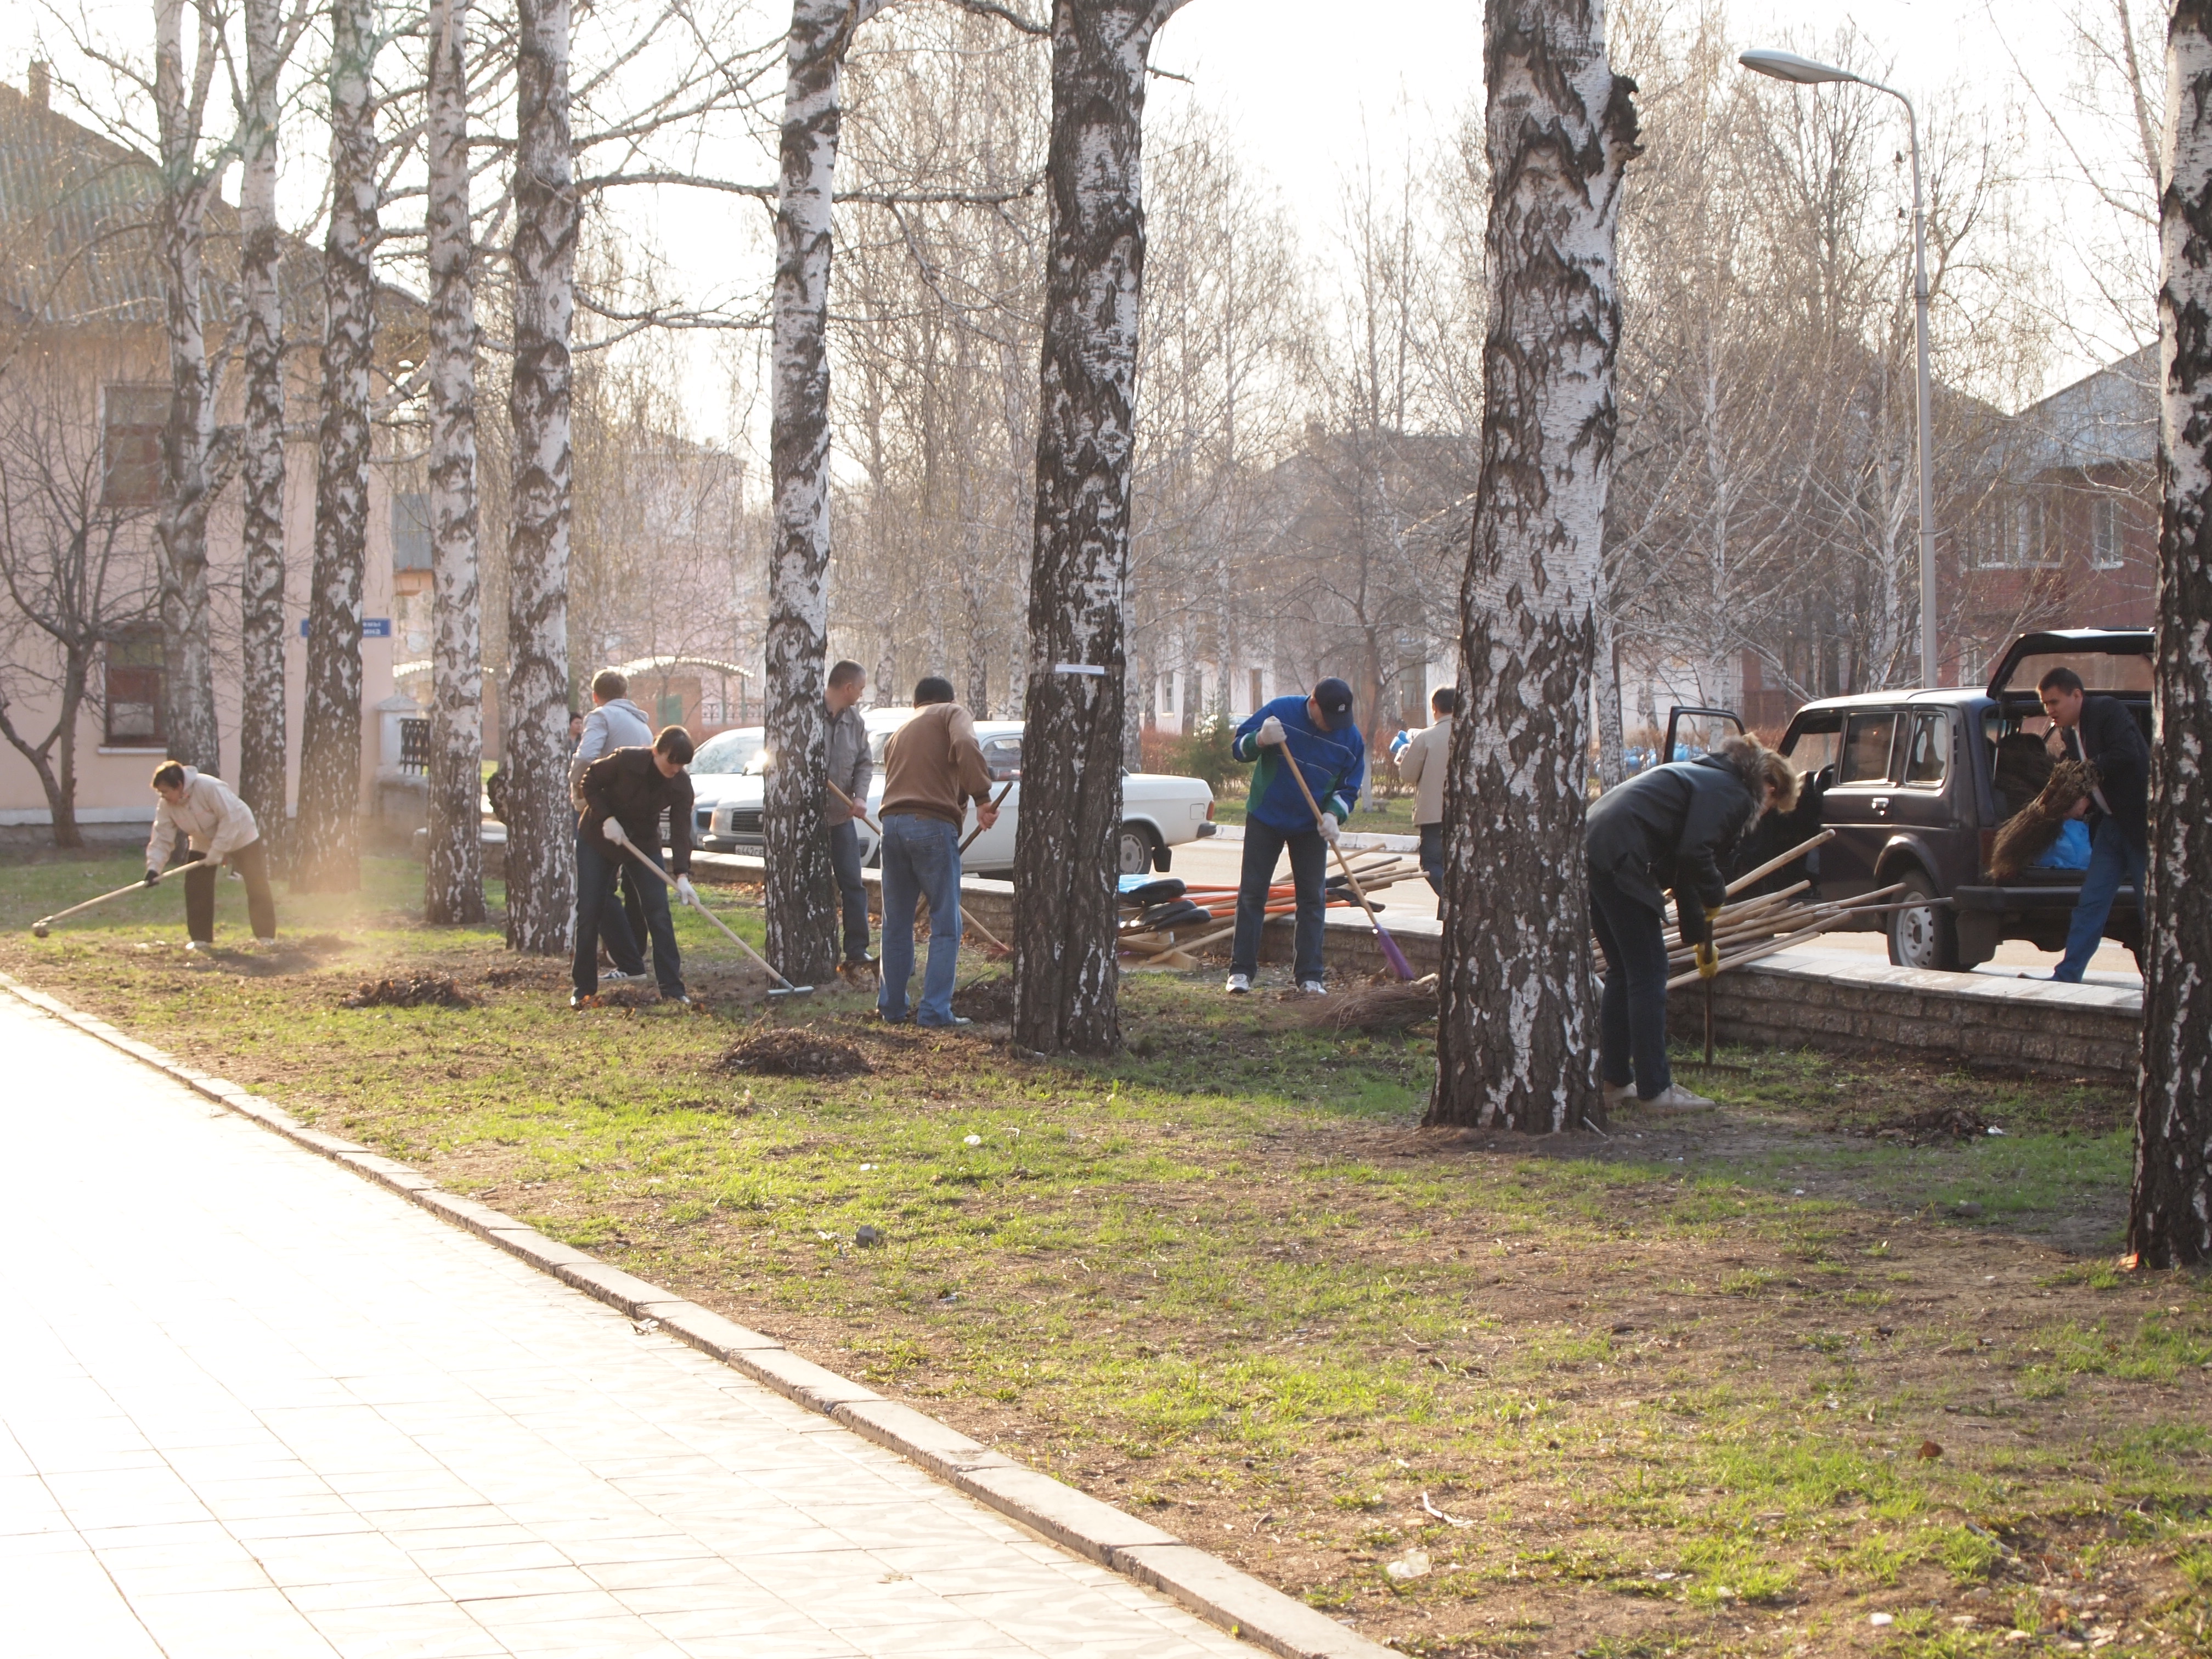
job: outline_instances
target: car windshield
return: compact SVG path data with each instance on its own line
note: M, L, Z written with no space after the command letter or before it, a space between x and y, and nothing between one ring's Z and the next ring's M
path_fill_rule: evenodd
M688 769L694 775L732 775L745 771L763 747L763 728L748 726L720 733L698 746Z

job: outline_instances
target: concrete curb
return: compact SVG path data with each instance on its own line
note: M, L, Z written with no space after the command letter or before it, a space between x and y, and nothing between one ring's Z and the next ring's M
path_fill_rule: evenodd
M378 1184L640 1322L647 1322L782 1395L891 1450L1033 1532L1165 1595L1207 1622L1284 1659L1382 1659L1391 1652L1319 1612L1136 1517L979 1443L943 1423L793 1354L777 1340L742 1326L546 1236L501 1212L447 1191L412 1167L300 1122L274 1103L228 1080L202 1073L52 996L0 974L0 989L155 1069L242 1116Z

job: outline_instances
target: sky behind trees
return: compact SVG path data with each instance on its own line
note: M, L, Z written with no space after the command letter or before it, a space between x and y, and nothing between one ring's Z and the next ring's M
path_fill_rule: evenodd
M1352 27L1343 0L1194 0L1164 32L1154 62L1172 77L1153 80L1147 122L1161 125L1195 104L1218 117L1244 152L1248 170L1275 191L1304 239L1297 254L1328 270L1342 258L1336 236L1347 188L1364 172L1382 184L1424 166L1447 140L1481 86L1480 0L1395 0L1391 29ZM1846 27L1863 36L1863 62L1928 106L1946 100L1997 121L2018 119L2027 140L2024 169L2047 180L2030 194L2030 213L2057 227L2082 218L2085 192L2037 100L2064 113L2081 78L2069 14L2103 14L2112 0L1856 0L1832 7L1791 0L1735 0L1729 9L1738 46L1784 45L1818 54ZM662 283L700 305L757 308L770 269L767 217L753 201L672 190L630 190L610 205L637 258L659 261ZM151 0L64 0L55 10L28 3L0 8L0 76L19 86L32 58L68 56L58 16L129 50L150 49ZM764 414L756 398L729 395L732 381L758 383L752 337L690 335L680 354L688 364L686 398L702 434L748 425ZM2046 392L2140 343L2107 325L2082 326L2053 352ZM295 225L316 210L323 173L317 134L289 150L282 212ZM773 178L773 152L757 137L732 137L701 167L763 182ZM2075 119L2069 129L2088 167L2126 169L2125 135ZM2053 273L2055 308L2084 316L2095 304L2061 258ZM753 32L764 41L787 19L788 5L759 0ZM1801 96L1877 97L1832 87Z

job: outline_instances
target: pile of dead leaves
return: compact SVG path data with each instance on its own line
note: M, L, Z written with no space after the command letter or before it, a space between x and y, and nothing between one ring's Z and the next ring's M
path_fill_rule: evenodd
M951 1005L955 1014L983 1024L1008 1024L1015 1018L1016 987L1012 978L1003 976L981 980L956 990Z
M430 975L418 977L388 977L362 982L353 994L342 1000L340 1006L349 1009L427 1006L465 1008L474 1005L450 975Z
M833 1077L866 1073L873 1070L866 1058L853 1044L799 1028L779 1028L750 1038L729 1050L716 1065L718 1070L792 1077Z
M1925 1110L1877 1126L1870 1132L1877 1138L1917 1146L1948 1140L1962 1140L1979 1138L1989 1133L1990 1125L1980 1114L1966 1107L1954 1105Z

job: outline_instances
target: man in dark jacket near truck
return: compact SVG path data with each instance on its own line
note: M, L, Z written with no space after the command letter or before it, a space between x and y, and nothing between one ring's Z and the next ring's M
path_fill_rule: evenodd
M598 931L620 867L633 852L663 868L660 823L665 813L678 895L689 903L695 896L689 877L694 804L691 779L684 769L693 757L694 744L684 726L672 725L660 731L652 747L623 747L601 757L585 769L578 787L585 803L577 842L577 902L571 1007L582 1006L598 993ZM638 888L651 943L654 973L664 1000L687 1001L665 884L648 875Z
M1665 1110L1709 1108L1713 1103L1674 1084L1667 1057L1666 1010L1668 955L1664 938L1665 889L1674 892L1681 939L1693 945L1698 972L1710 978L1719 970L1710 919L1727 899L1722 865L1762 805L1787 810L1796 796L1796 781L1784 763L1747 738L1729 738L1705 757L1647 769L1607 792L1591 805L1586 821L1586 850L1593 923L1606 963L1601 1018L1601 1075L1608 1105L1636 1103Z
M2075 670L2059 665L2043 675L2038 693L2051 724L2049 743L2054 758L2085 760L2095 766L2100 781L2089 805L2091 853L2073 914L2065 953L2051 977L2059 982L2079 982L2099 945L2119 886L2130 884L2140 898L2147 873L2149 749L2128 708L2112 697L2087 695L2083 682Z

